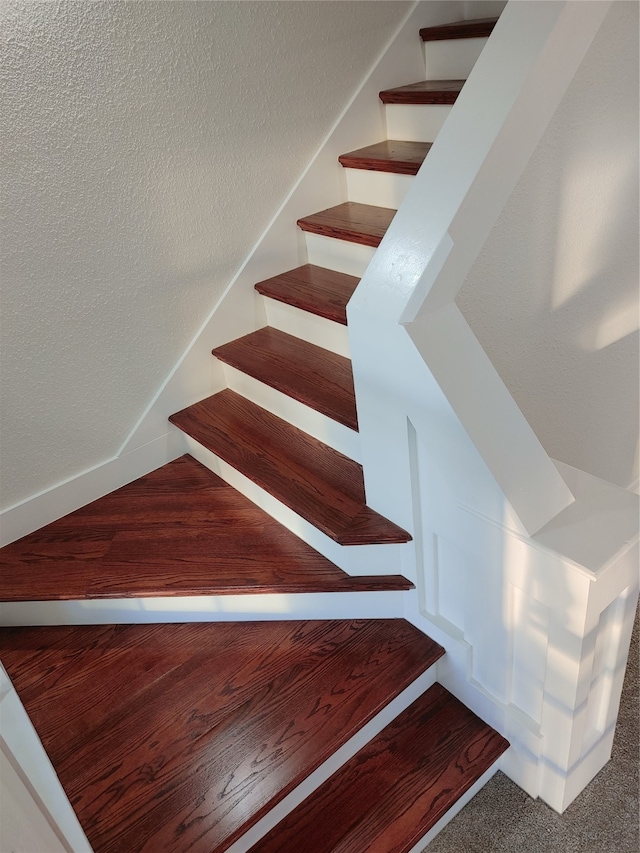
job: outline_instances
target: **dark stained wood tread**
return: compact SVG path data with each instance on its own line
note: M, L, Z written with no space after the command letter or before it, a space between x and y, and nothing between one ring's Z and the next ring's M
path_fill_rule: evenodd
M15 628L0 629L0 657L48 754L95 853L156 853L221 853L441 656L444 650L404 620L329 621Z
M416 175L433 143L389 140L385 140L380 142L351 152L340 156L339 161L344 167L356 169L388 172L397 174Z
M373 247L377 247L381 241L396 212L392 209L362 204L354 202L346 202L336 206L298 220L298 226L304 231Z
M465 80L429 80L413 83L408 85L386 90L380 92L379 97L384 104L451 105L455 102L464 84Z
M384 518L366 505L362 467L352 460L232 391L227 389L170 417L172 423L252 480L338 543L345 545L375 544L410 541L410 535L392 522Z
M346 307L359 281L359 278L310 264L307 264L256 284L255 289L263 295L341 324L347 325Z
M497 16L479 19L466 20L424 28L420 29L420 36L423 41L434 41L441 40L486 37L490 35L498 20Z
M466 708L437 683L424 694L266 836L251 848L250 853L278 853L301 850L312 853L408 853L452 806L495 762L508 746L508 742Z
M162 596L330 592L407 589L413 585L402 576L370 577L350 577L203 466L187 455L167 465L0 550L0 601L61 600Z
M275 329L265 327L215 349L212 353L224 362L316 410L353 430L358 430L355 396L351 363L348 359Z

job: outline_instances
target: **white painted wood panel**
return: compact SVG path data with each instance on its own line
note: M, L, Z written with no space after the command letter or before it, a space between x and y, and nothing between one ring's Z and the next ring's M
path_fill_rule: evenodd
M394 140L433 142L451 111L451 106L445 105L417 105L387 104L385 107L387 138Z

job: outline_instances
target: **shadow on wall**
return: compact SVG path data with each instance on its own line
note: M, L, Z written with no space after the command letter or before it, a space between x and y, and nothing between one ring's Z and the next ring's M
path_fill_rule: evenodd
M639 354L638 261L638 5L630 3L614 3L585 59L459 294L458 305L550 456L626 488L638 487L638 358Z

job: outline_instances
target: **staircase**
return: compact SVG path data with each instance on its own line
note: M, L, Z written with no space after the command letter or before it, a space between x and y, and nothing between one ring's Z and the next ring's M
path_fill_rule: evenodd
M2 628L0 658L33 723L94 851L307 851L400 852L420 850L493 773L508 743L436 682L436 663L445 651L403 618L373 618L369 595L388 617L398 617L414 583L395 571L412 535L367 505L359 451L357 408L348 351L346 306L365 268L464 83L463 79L432 79L381 91L390 138L340 156L351 200L299 219L298 226L306 234L309 263L255 284L266 303L270 325L216 348L212 354L224 364L229 387L172 415L169 421L183 433L188 455L2 549L0 599L25 606L39 601L49 626ZM461 44L469 67L496 21L486 19L423 29L419 34L426 43ZM176 598L206 600L208 611L176 624L154 624L154 602ZM361 618L319 618L336 614L357 596ZM125 601L132 607L112 621L148 624L97 624ZM257 602L254 616L233 609L239 596ZM314 342L304 339L310 315L316 320ZM275 605L285 597L284 614Z

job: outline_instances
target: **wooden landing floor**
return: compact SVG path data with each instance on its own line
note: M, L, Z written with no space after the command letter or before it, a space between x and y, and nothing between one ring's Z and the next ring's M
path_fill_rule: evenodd
M0 657L47 751L95 853L220 853L436 660L444 650L404 620L335 621L18 628L0 629Z
M85 599L92 598L229 594L236 593L289 593L408 589L413 585L401 576L351 578L340 570L195 460L187 455L0 550L0 601Z

